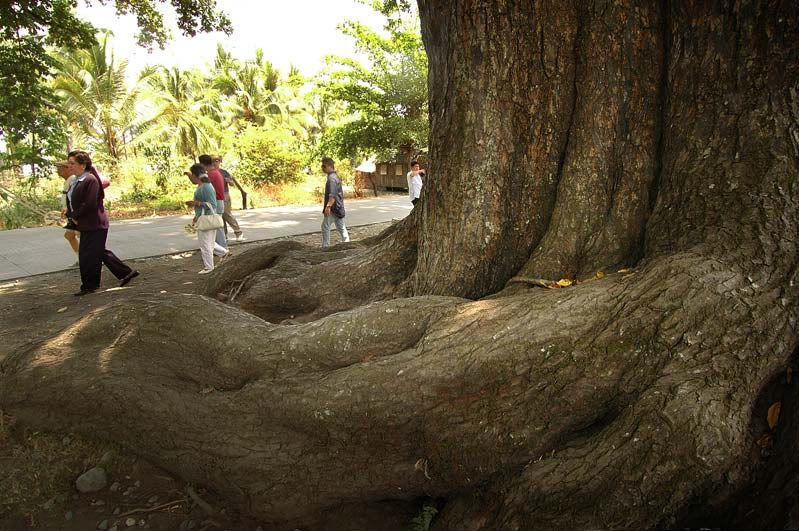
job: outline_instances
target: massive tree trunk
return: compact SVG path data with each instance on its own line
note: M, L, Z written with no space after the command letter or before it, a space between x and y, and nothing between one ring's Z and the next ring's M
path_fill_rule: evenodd
M424 495L440 498L443 508L434 528L463 530L712 525L765 470L756 442L767 431L766 412L798 345L797 273L799 209L799 8L794 2L503 1L418 0L430 62L431 174L414 214L375 240L322 252L287 243L261 248L224 265L208 280L207 293L228 303L186 295L99 310L50 340L21 351L1 369L0 404L38 427L70 426L96 434L98 423L113 428L101 432L188 479L211 485L274 528L334 529L346 514L407 514L407 504ZM773 440L782 470L796 470L797 453L785 440L797 434L797 415L790 411ZM580 281L568 288L549 291L536 285L564 277ZM750 512L725 524L752 521ZM789 386L784 404L796 403Z

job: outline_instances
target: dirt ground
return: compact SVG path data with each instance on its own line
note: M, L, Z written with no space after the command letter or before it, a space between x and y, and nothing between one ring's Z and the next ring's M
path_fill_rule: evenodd
M0 531L27 529L74 531L100 529L119 531L126 529L182 530L259 529L259 524L225 508L225 502L199 485L190 485L128 452L111 444L65 432L51 433L34 432L16 422L9 412L0 411ZM88 296L74 297L80 283L77 269L0 282L0 373L6 359L12 352L53 335L87 312L110 303L143 294L176 293L195 293L199 286L197 273L202 267L199 251L126 261L142 274L124 288L118 288L116 279L104 269L101 290ZM74 484L79 475L96 466L101 466L108 475L106 487L91 494L80 493ZM376 235L391 222L350 228L352 240ZM316 233L286 238L318 246L320 234ZM232 249L233 254L252 247L267 244L271 241L236 244Z

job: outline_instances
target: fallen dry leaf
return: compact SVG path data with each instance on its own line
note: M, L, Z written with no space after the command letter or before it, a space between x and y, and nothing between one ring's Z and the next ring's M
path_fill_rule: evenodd
M567 287L571 285L572 285L572 281L568 279L560 279L561 280L557 281L557 284L562 287Z
M756 445L761 448L770 448L773 442L772 435L767 432L760 437L756 441Z
M66 305L65 307L59 308L57 311L57 313L61 313L67 310L68 308Z
M769 428L773 430L777 426L779 419L781 407L781 402L780 401L774 403L769 407L767 415L767 419Z
M617 271L618 273L622 273L623 274L628 273L632 271L632 269L628 268L624 268Z
M605 275L606 274L602 271L597 271L595 275L597 279L602 279Z

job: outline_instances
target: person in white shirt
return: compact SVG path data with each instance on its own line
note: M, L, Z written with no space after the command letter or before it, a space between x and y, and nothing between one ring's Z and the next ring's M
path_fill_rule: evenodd
M411 170L407 174L407 178L409 193L409 197L414 207L419 200L423 183L422 178L426 176L418 161L411 161Z

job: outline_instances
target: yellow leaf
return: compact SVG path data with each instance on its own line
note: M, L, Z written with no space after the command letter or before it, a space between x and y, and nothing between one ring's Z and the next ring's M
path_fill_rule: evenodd
M597 279L602 279L605 275L606 274L602 271L598 271L595 276L596 276Z
M769 428L773 430L777 426L779 419L781 407L781 402L775 402L769 407L767 415L767 419Z
M617 271L618 273L622 273L623 274L628 273L632 271L633 270L628 268L624 268Z
M756 440L756 445L762 448L770 448L772 445L772 438L771 434L766 433Z
M563 287L567 287L571 285L572 283L572 281L568 279L561 279L556 283L560 286Z

